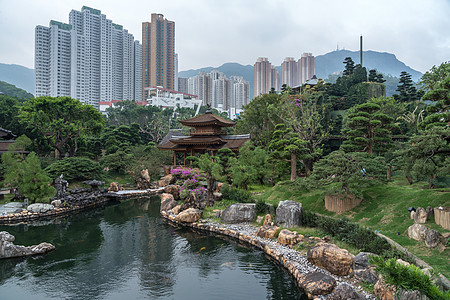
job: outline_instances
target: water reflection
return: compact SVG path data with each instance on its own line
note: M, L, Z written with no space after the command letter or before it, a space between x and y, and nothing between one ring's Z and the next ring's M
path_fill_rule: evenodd
M0 261L0 298L11 299L146 299L226 299L299 299L300 293L285 273L267 260L262 252L249 249L212 236L172 227L164 223L159 216L159 198L149 200L134 200L94 210L39 226L0 226L0 230L7 230L16 236L16 244L30 245L46 241L56 245L56 250L46 255L23 259L9 259Z

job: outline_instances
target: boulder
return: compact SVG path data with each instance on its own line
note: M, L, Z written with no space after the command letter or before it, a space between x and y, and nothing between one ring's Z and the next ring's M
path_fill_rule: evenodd
M176 177L171 174L170 174L161 178L158 182L158 186L161 187L167 187L165 186L170 185L176 182Z
M268 214L266 214L264 218L263 226L264 225L272 225L273 221L273 219L272 215Z
M263 220L263 217L261 216L257 216L255 223L257 224L261 224Z
M323 243L319 243L314 247L307 251L307 258L309 262L319 267L323 268L336 275L344 276L348 275L352 273L354 268L354 256L346 250L340 248L333 244Z
M395 286L389 285L386 284L384 280L380 275L379 279L374 286L374 293L378 298L380 300L394 300L394 296L396 292L396 290Z
M280 226L286 227L288 228L296 226L301 226L301 216L303 211L302 204L291 200L280 201L276 210L275 225Z
M178 215L180 213L181 209L181 205L178 205L172 208L172 212L176 215Z
M377 274L374 269L375 268L370 267L366 268L360 268L355 266L354 275L355 278L360 282L366 282L371 284L375 284L378 280Z
M408 291L401 289L396 292L395 297L396 300L429 300L429 298L418 291Z
M425 239L426 233L428 230L429 229L425 226L421 224L415 223L408 228L408 237L415 240L420 241Z
M327 299L330 300L360 300L367 299L358 293L349 285L344 283L336 287Z
M416 224L417 223L422 224L426 222L427 220L428 215L425 209L421 207L418 207L414 216L414 220Z
M222 193L216 192L215 193L214 191L213 196L215 202L217 201L221 201L223 197Z
M173 195L171 194L166 193L162 193L161 195L160 193L161 202L160 211L167 211L173 208L178 205L177 201L175 201Z
M119 184L118 182L111 182L108 188L108 191L113 192L117 192L125 189L120 185Z
M136 180L135 178L136 182L137 189L141 189L140 190L153 188L153 184L152 184L148 169L143 169L142 171L141 169L139 176L137 176Z
M401 259L397 259L396 262L401 265L405 266L409 266L411 264Z
M18 245L14 245L13 242L16 238L14 236L3 230L0 234L0 259L4 258L19 257L32 255L41 254L48 252L55 249L53 245L45 242L38 245L28 246L29 247Z
M181 212L175 217L175 221L187 223L192 223L198 221L202 216L202 211L198 209L193 208L189 208Z
M300 235L296 232L290 231L286 229L282 229L278 236L278 243L286 245L293 245L298 243L303 240L304 236L302 235Z
M365 268L370 266L369 259L371 258L368 256L376 256L378 255L368 252L361 252L357 254L354 259L355 265L355 267L360 267Z
M53 205L41 203L36 203L28 206L27 209L29 212L36 213L45 213L55 208Z
M436 247L439 243L441 238L441 234L437 231L433 229L428 229L425 235L425 244L428 248L432 248Z
M221 216L221 222L226 223L231 223L252 222L255 220L256 216L256 207L255 209L256 204L252 203L235 203L237 204L232 204L226 208L223 212Z
M52 205L57 208L58 206L59 208L62 204L62 201L58 199L57 200L53 200L51 203L51 205Z
M329 294L333 290L336 285L335 279L328 275L318 272L313 272L308 274L300 279L299 283L302 289L307 293L309 298L311 298L316 295L324 295Z
M164 189L164 193L167 193L172 194L175 200L179 200L180 199L180 195L179 188L177 185L166 185Z
M279 228L279 227L276 226L264 225L260 227L259 227L256 233L256 235L263 238L267 238L272 239L276 237L276 234Z
M410 219L414 219L416 212L417 211L411 210L410 213Z

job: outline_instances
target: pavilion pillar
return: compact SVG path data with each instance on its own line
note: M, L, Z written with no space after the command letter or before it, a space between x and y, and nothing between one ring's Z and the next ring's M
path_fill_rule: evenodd
M174 166L176 166L176 151L174 151Z

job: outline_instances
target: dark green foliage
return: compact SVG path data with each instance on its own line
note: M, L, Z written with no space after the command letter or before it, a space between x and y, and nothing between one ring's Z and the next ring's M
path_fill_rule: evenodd
M252 203L253 201L251 195L251 193L245 190L233 187L229 185L224 185L221 191L224 199L232 201L238 203Z
M377 73L375 69L371 69L370 71L369 69L369 73L368 80L369 82L384 83L386 80L383 79L383 75L381 73Z
M345 125L349 128L342 131L347 135L347 140L343 143L342 148L347 151L364 151L368 153L382 153L388 151L392 144L390 133L395 126L393 118L381 111L381 106L374 101L370 101L363 104L357 105L353 107L349 110L347 124Z
M19 135L23 134L23 131L20 126L17 117L19 109L19 102L17 98L5 95L0 95L0 127L9 130L11 130L14 134Z
M369 154L365 152L358 152L346 153L342 151L335 151L318 161L316 164L310 180L319 186L323 186L327 194L352 194L359 197L361 188L377 184L386 179L386 171L384 162L378 157Z
M17 87L16 86L3 81L0 81L0 92L4 93L5 95L17 98L23 100L25 100L33 98L33 95L22 89Z
M357 224L351 222L345 218L337 219L330 217L318 215L308 211L304 211L302 215L302 225L308 227L318 227L335 238L350 244L361 251L369 252L380 255L383 255L393 250L392 248L386 240L378 236L372 231Z
M355 67L354 63L351 57L346 57L343 63L345 64L345 69L343 73L346 76L352 75L354 71Z
M450 62L446 62L437 67L435 66L423 76L421 82L427 92L423 97L423 100L428 100L433 101L433 104L427 107L427 111L428 115L419 127L427 129L433 127L448 127L450 123Z
M259 200L256 202L255 209L257 214L266 214L270 212L270 206L266 204L264 200Z
M100 160L100 163L102 167L121 174L125 174L128 168L131 164L133 161L133 155L124 151L120 150L112 154L109 154L104 157Z
M5 179L4 182L5 186L13 188L17 187L20 195L25 198L27 198L33 203L37 201L42 202L46 202L55 192L54 188L49 185L51 180L40 166L40 162L36 154L32 152L26 156L20 153L17 153L16 150L23 150L32 143L26 136L22 136L17 139L16 143L10 145L8 151L2 155L2 160L5 167L6 167L4 175Z
M62 158L66 153L71 156L75 155L78 149L78 140L81 135L89 135L99 133L102 129L104 120L100 112L92 106L87 104L83 104L78 100L67 97L39 97L26 101L20 109L19 118L21 123L31 131L35 131L36 135L53 147L53 149L59 153Z
M450 128L438 127L432 127L428 130L424 131L419 134L412 137L406 148L396 152L399 158L399 163L407 176L413 176L421 181L423 179L428 180L430 188L433 188L435 184L435 180L439 177L444 177L450 173Z
M60 175L63 174L64 179L69 181L78 180L102 179L104 175L103 169L99 163L83 157L70 157L57 161L49 166L45 169L50 175L53 180Z
M281 123L281 119L277 116L275 108L276 109L280 102L278 94L265 94L254 98L249 104L244 107L244 110L241 114L235 127L235 132L238 134L244 134L251 133L252 141L255 145L264 147L267 146L271 139L272 134L275 129L276 124Z
M411 75L403 70L400 75L399 86L398 84L397 89L396 91L400 93L398 94L394 94L394 98L399 101L402 102L407 102L407 103L419 100L421 94L417 92L417 90L414 83L411 78Z
M372 256L370 262L376 265L376 271L383 276L386 283L391 284L408 291L418 291L432 300L450 300L450 291L442 292L433 282L431 277L427 275L418 267L414 265L410 265L406 266L397 262L394 258L386 260L385 258Z

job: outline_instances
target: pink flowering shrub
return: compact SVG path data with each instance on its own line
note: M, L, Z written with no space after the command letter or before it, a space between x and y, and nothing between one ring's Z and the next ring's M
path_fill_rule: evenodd
M200 175L200 171L198 169L194 169L185 167L178 167L172 170L171 169L171 174L180 179L178 181L179 185L180 197L183 200L189 196L189 194L193 192L195 196L199 197L206 192L206 189L200 185L199 179Z

